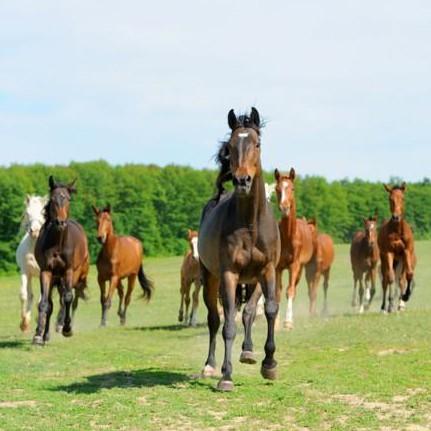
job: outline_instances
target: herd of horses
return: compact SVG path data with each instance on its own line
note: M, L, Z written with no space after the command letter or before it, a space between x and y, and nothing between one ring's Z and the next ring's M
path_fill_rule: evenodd
M307 220L297 217L295 195L295 169L285 173L274 170L274 185L265 184L261 163L261 120L257 110L252 108L250 114L237 116L232 109L228 112L229 138L221 144L217 154L219 173L216 182L217 193L203 208L199 231L189 230L187 236L190 247L183 260L181 274L179 321L192 326L196 325L200 290L203 286L203 298L208 311L209 349L202 376L217 375L215 358L216 338L222 315L225 350L222 372L217 388L224 391L232 391L232 347L236 332L236 317L239 307L244 303L242 315L244 338L240 360L244 363L257 363L253 351L252 328L259 306L263 307L267 325L265 356L261 364L261 375L267 379L275 379L277 375L274 334L277 326L282 289L282 273L288 268L289 279L286 291L287 307L284 326L289 329L293 328L293 306L298 284L304 271L308 289L310 314L315 314L319 281L323 275L324 301L322 313L327 313L327 295L331 267L334 260L334 245L330 236L318 231L316 219ZM33 340L34 344L43 345L50 339L50 320L53 310L52 292L57 287L60 300L56 329L66 337L73 335L72 320L80 298L85 298L89 265L87 236L82 226L69 217L71 195L76 191L74 182L67 184L59 183L50 175L48 198L28 196L22 225L26 232L17 250L17 262L21 270L21 329L26 332L30 326L33 295L31 278L38 277L40 285L37 326ZM386 186L392 216L378 227L377 215L364 219L364 228L353 236L350 252L354 283L352 305L359 308L360 314L368 309L375 293L379 262L383 291L382 312L404 309L413 289L413 276L416 260L412 230L404 217L404 194L407 188L404 182L401 186ZM100 289L101 326L105 325L115 291L119 298L118 315L123 326L126 322L126 314L137 278L143 290L144 298L151 299L154 284L145 275L142 264L143 244L135 237L115 235L110 205L102 209L93 206L97 224L97 238L101 245L97 261L97 278ZM270 201L274 191L282 217L277 224ZM223 184L229 181L233 183L233 191L226 191ZM122 282L127 278L127 292L123 288ZM190 310L192 283L194 288Z

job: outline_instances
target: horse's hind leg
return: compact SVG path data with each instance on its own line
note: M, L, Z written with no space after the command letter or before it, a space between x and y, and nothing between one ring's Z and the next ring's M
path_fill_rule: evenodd
M362 273L359 279L359 312L361 315L364 311L364 294L365 292L363 278L363 276Z
M293 329L293 302L295 298L296 294L296 287L300 277L301 270L301 266L298 261L294 261L289 268L289 284L287 290L287 303L286 316L284 326L287 329Z
M199 295L201 286L199 277L195 279L194 284L195 285L192 297L192 310L190 316L190 325L194 327L197 325L197 315L199 303Z
M124 310L123 312L124 304L124 289L121 280L120 280L118 284L117 291L119 299L117 314L120 318L120 324L124 316Z
M244 339L242 346L242 351L240 357L240 362L244 363L253 364L257 363L254 357L253 348L253 344L251 336L253 322L254 322L256 314L257 304L259 300L262 295L262 291L260 286L258 283L254 288L252 293L249 299L244 307L242 315L242 320L245 334Z
M207 320L209 332L209 347L208 356L202 371L202 377L210 377L216 375L216 363L215 359L216 339L217 334L220 324L220 318L218 310L218 299L219 281L212 275L201 265L201 273L203 285L203 299L208 311Z
M324 281L323 285L324 291L324 301L323 305L322 314L323 316L327 316L328 314L328 301L327 297L329 285L330 272L330 268L329 268L323 273Z
M128 277L128 285L127 292L125 296L125 300L124 311L123 315L121 319L121 325L125 325L126 321L126 317L127 309L131 301L132 292L133 292L135 284L136 279L136 275L133 274Z
M185 281L183 276L181 275L180 295L180 306L178 314L178 320L179 322L183 322L184 320L184 307L185 287Z
M369 281L371 286L370 291L370 295L365 308L367 310L370 308L371 304L376 292L376 282L377 268L375 267L371 269L370 274L370 279Z
M64 323L65 315L65 307L63 301L63 287L60 285L57 286L59 297L59 311L57 315L56 324L56 332L60 333L62 331Z
M20 329L24 332L28 331L30 324L30 313L28 313L28 292L29 278L26 273L22 273L21 276L20 297L21 305L21 316Z
M105 299L106 293L106 282L104 278L99 275L98 276L98 282L100 290L100 300L102 312L101 321L100 326L106 326L106 314L104 310Z
M352 301L351 303L352 307L356 307L357 305L357 290L358 278L355 273L354 278L353 292L352 297Z

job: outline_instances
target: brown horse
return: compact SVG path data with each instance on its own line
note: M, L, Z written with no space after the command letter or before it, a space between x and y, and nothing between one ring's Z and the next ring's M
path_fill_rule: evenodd
M98 281L100 289L100 299L102 310L101 326L106 326L107 312L111 306L112 302L112 298L116 290L118 291L119 301L118 314L122 326L126 323L126 312L131 300L131 297L137 277L143 290L144 298L150 299L152 294L153 286L152 282L147 278L143 270L142 262L143 256L143 248L141 242L137 239L131 236L117 236L114 231L111 214L111 208L109 204L105 209L100 210L93 205L93 210L96 216L97 228L97 239L102 245L97 259ZM125 298L123 287L121 282L125 277L128 281L128 286ZM109 282L109 288L106 295L106 282Z
M282 287L282 274L285 269L289 269L289 282L286 294L288 301L284 326L289 329L293 328L293 301L296 295L296 291L304 265L310 261L313 255L313 241L311 231L305 220L296 218L296 204L294 191L295 171L292 167L289 174L282 174L276 169L274 173L274 177L276 181L276 192L278 204L282 215L279 225L281 244L281 256L276 271L277 298L280 302Z
M216 336L220 323L217 305L219 288L221 295L224 312L223 336L225 344L225 352L221 379L218 384L218 389L228 391L233 389L231 354L236 331L235 317L236 311L235 299L238 283L255 284L259 282L265 297L265 312L268 326L267 339L265 345L265 357L260 368L263 378L272 379L276 378L276 362L274 358L275 345L274 338L274 324L278 309L275 288L275 268L278 262L280 251L279 231L270 206L266 200L260 157L261 153L260 118L256 109L252 108L250 116L236 116L232 109L227 116L231 132L229 140L221 145L218 158L223 157L225 162L221 169L229 168L224 174L232 177L234 190L208 202L203 211L199 233L199 251L204 300L208 309L209 351L202 376L211 376L215 374L215 356ZM251 345L243 346L243 353L241 357L245 363L249 360L243 356L252 357ZM249 315L253 316L253 310L249 310Z
M334 249L334 244L332 238L327 234L318 232L317 227L317 223L315 219L311 219L306 222L311 230L313 241L313 247L314 251L311 260L305 265L305 271L308 287L309 301L310 299L309 308L310 314L316 314L316 309L317 293L321 274L323 275L324 281L324 303L322 313L323 315L327 314L328 309L327 300L327 293L329 286L329 282L331 267L333 263L335 254Z
M376 281L377 267L379 259L379 250L377 242L377 215L363 220L364 230L357 231L354 235L351 243L350 252L350 256L354 282L352 302L352 307L356 307L358 298L357 285L359 282L359 313L363 313L364 311L369 309L376 290ZM365 276L365 290L364 287L364 274ZM364 292L366 302L364 304Z
M409 225L404 218L404 194L406 190L406 183L401 185L392 187L384 184L384 187L389 196L390 209L392 216L390 220L384 221L379 231L378 238L378 244L380 253L382 276L383 299L382 303L381 310L390 312L394 311L394 307L395 293L392 286L397 277L400 291L400 297L398 309L405 309L405 303L409 300L413 286L413 273L416 262L416 258L414 250L414 239L412 231ZM388 305L386 308L386 298L389 287Z
M62 329L62 333L66 338L73 335L72 329L71 306L73 301L75 309L78 297L82 292L86 285L89 266L89 255L86 235L81 225L69 218L69 210L71 194L77 191L74 186L75 181L67 185L57 183L51 175L49 179L50 194L46 209L46 219L35 246L35 256L40 269L41 297L38 308L39 312L36 333L33 339L33 343L42 345L49 340L49 332L50 318L53 310L52 293L54 286L58 286L64 312L59 314L59 323ZM74 301L73 288L77 291Z
M190 248L185 254L181 268L181 284L180 291L181 299L178 320L192 326L196 326L197 322L197 311L199 303L199 294L201 285L200 276L200 271L198 247L198 231L188 230L187 238ZM193 297L192 311L189 319L190 292L192 283L194 283L195 287L192 297ZM185 305L185 315L184 312L184 303Z

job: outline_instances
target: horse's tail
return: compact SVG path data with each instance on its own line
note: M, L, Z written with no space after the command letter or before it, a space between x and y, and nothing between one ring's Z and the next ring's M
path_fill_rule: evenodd
M147 299L148 302L151 299L154 287L153 282L149 279L147 277L144 272L142 264L141 263L138 274L138 279L141 286L143 290L143 297Z

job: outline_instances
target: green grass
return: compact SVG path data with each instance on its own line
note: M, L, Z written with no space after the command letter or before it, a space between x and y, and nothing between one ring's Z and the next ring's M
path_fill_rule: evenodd
M177 325L180 258L148 259L145 268L156 284L155 298L148 305L136 296L130 308L127 328L120 327L115 311L117 299L109 315L108 328L99 329L100 312L94 267L91 273L89 302L79 304L74 335L70 340L54 333L49 345L43 348L31 346L31 334L21 335L19 328L18 276L0 278L0 430L135 430L148 429L179 430L213 429L234 430L357 430L361 429L425 430L431 428L431 312L429 282L431 278L431 242L419 242L416 247L419 260L416 275L416 289L405 313L382 316L379 312L380 290L369 314L360 316L352 312L350 305L352 285L347 246L337 246L335 263L330 286L330 317L309 319L307 315L308 302L305 285L301 283L295 306L296 328L291 332L279 331L276 337L280 379L272 383L260 378L259 365L245 365L238 362L243 330L239 328L234 351L234 393L221 393L214 390L216 380L193 378L201 369L206 358L208 337L206 327L186 328ZM262 360L266 322L260 318L253 329L257 356ZM220 334L217 351L218 365L222 362L223 346ZM205 307L201 304L199 322L205 321Z

